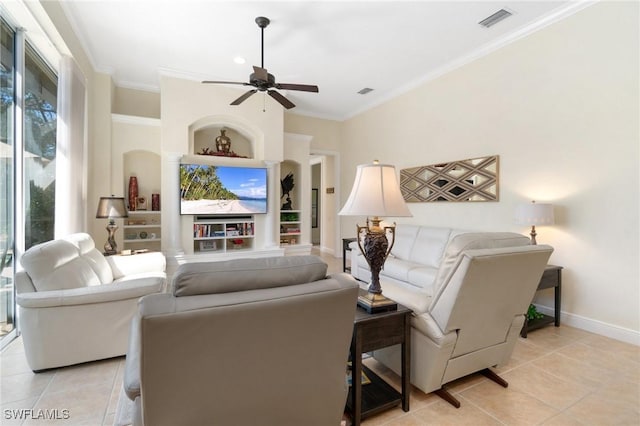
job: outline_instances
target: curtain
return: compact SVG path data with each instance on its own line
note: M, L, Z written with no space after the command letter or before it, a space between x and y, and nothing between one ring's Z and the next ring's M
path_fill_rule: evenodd
M59 238L74 232L86 232L87 226L87 204L86 200L87 184L87 172L86 101L85 77L73 59L68 56L62 56L60 63L58 79L58 105L56 166L55 217L55 238Z

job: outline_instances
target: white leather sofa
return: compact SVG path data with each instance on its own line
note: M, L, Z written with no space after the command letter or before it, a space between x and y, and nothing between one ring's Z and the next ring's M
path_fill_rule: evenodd
M433 228L410 225L398 225L396 241L380 275L381 284L384 295L412 309L411 382L426 393L435 391L454 405L460 405L444 388L447 383L472 373L482 371L502 385L507 384L487 368L505 364L510 357L524 322L524 315L533 297L553 249L545 245L532 246L528 237L510 232L472 232L443 228ZM370 272L356 243L352 250L352 274L366 283L370 280ZM395 371L400 373L400 348L392 347L374 352L374 357Z
M457 235L468 232L463 230L402 224L397 224L396 229L395 242L380 274L380 280L387 284L383 288L383 292L390 287L388 283L393 283L396 291L407 291L407 297L413 300L415 295L419 294L422 301L433 296L434 292L433 286L437 276L443 254L450 240ZM350 246L351 262L351 272L355 279L365 282L369 282L371 278L370 268L356 242L352 242Z
M348 389L345 376L356 306L358 286L353 277L342 273L326 277L327 265L317 256L291 256L185 264L178 267L169 293L145 296L139 300L139 312L132 323L131 337L124 374L124 389L131 400L135 402L133 425L171 425L340 425Z
M43 243L32 247L23 254L20 260L23 270L16 273L17 304L19 311L18 319L28 364L32 370L36 371L124 355L127 349L130 322L137 309L137 299L145 295L163 291L166 281L164 256L158 252L126 256L104 256L97 250L91 237L85 233L77 233L64 238Z

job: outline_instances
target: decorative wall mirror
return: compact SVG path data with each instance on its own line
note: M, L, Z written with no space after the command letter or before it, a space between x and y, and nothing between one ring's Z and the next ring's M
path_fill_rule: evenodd
M499 156L491 156L403 169L400 172L400 184L402 193L406 202L420 202L465 201L469 202L488 201L499 201L498 184Z

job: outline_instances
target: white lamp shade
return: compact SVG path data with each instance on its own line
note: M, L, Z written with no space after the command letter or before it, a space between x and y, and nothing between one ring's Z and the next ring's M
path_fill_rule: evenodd
M554 225L554 212L552 204L540 203L531 202L533 203L520 204L516 207L516 223L523 225Z
M394 166L390 165L373 163L373 164L358 165L355 180L350 194L339 215L350 216L383 216L408 217L412 216L405 202L400 189Z
M123 197L101 197L97 209L96 218L124 218L128 217L127 211Z

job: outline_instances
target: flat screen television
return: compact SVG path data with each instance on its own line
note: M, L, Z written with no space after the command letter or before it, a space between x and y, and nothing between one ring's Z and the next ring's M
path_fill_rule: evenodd
M180 213L186 215L231 215L262 214L267 213L267 169L258 167L237 167L196 164L180 164Z

